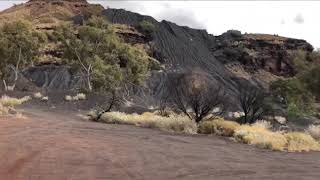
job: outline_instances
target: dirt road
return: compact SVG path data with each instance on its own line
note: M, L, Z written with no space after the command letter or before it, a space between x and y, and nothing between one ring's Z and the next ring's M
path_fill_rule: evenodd
M224 138L212 136L191 136L175 135L155 130L123 125L111 125L89 122L81 119L74 113L45 111L37 109L27 114L27 119L0 118L0 180L132 180L169 180L173 179L190 180L201 180L205 179L216 180L263 179L289 180L320 179L320 153L295 153L273 152L256 148L246 145L238 144Z

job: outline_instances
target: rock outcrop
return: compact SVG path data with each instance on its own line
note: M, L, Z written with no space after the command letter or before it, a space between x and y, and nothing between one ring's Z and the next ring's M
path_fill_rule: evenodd
M236 62L240 62L249 72L254 72L260 69L264 70L278 76L291 76L297 72L294 68L293 61L292 52L298 50L303 50L308 52L312 52L313 48L310 44L303 40L281 37L276 35L260 34L243 34L239 31L229 31L219 36L216 36L216 43L212 50L214 54L214 56L225 64Z

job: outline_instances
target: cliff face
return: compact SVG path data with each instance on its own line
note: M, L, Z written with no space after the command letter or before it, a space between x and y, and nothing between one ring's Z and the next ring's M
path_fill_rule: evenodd
M215 58L212 52L212 48L215 43L215 37L209 34L204 30L197 30L186 27L182 27L167 21L158 22L150 16L143 16L139 14L130 12L123 10L111 9L107 9L101 13L108 18L113 23L126 24L134 27L138 27L141 21L148 21L155 25L155 29L156 29L152 35L152 41L148 43L152 45L153 52L153 56L166 66L166 72L172 72L196 69L200 69L209 73L217 80L225 86L232 93L236 93L236 84L232 77L232 75L224 66L220 61ZM158 82L161 75L157 75L152 81L155 89L159 89L162 83Z
M237 84L239 80L245 80L245 82L254 84L259 87L267 88L270 82L282 76L286 77L295 75L295 70L293 64L292 52L300 49L311 52L314 48L304 40L281 37L276 35L254 34L242 34L238 31L229 31L219 36L214 36L209 34L204 30L197 30L186 27L179 26L173 23L166 21L158 22L151 17L138 14L119 9L106 9L101 13L105 16L113 23L126 24L134 27L138 27L140 22L145 20L150 22L156 26L156 30L152 35L152 40L150 43L153 47L153 56L166 66L166 71L175 71L193 69L200 69L209 73L218 81L222 83L232 94L237 92Z
M293 52L297 50L303 50L308 52L312 52L313 48L310 44L303 40L281 37L276 35L260 34L242 34L238 31L229 31L219 36L216 37L216 44L212 50L214 56L225 64L236 62L240 62L245 68L249 72L255 73L254 72L260 69L271 73L278 76L292 76L297 72L294 68L293 61Z

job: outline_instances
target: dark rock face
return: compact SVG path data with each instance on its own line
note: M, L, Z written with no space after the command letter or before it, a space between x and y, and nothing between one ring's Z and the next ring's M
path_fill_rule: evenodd
M257 34L242 34L238 31L229 31L219 36L216 37L216 44L212 50L215 57L221 61L226 64L228 63L237 61L241 63L245 66L247 70L253 72L259 69L262 69L271 73L278 76L291 76L295 74L293 62L292 52L296 50L303 50L308 52L312 52L313 48L311 45L304 40L294 39L276 36L277 35Z
M107 9L102 13L113 23L126 24L134 27L138 27L140 22L144 20L148 21L155 25L155 30L152 35L152 44L154 49L153 56L166 66L166 71L170 72L174 72L195 69L200 69L211 74L213 77L230 91L229 93L236 93L236 84L231 74L220 61L215 58L212 52L212 47L214 47L216 37L208 34L205 30L197 30L186 27L182 27L167 21L158 22L150 16L143 16L139 14L130 12L123 10L111 9ZM157 82L159 80L155 79L153 81Z
M47 65L41 65L29 68L23 72L23 74L29 81L33 82L36 86L47 89L52 90L64 90L77 89L81 88L81 87L83 83L80 76L76 72L76 74L71 71L68 67L60 65L49 64Z
M244 67L245 72L249 75L261 70L275 76L293 76L295 73L293 62L292 52L300 49L311 52L314 48L304 40L281 37L276 35L254 34L243 34L239 31L231 30L219 36L214 36L209 34L204 30L197 30L186 27L182 27L167 21L158 22L151 17L145 16L120 9L107 9L102 12L112 23L126 24L138 28L141 21L148 21L155 25L156 31L152 34L153 56L166 66L166 70L170 72L174 71L196 69L200 69L209 73L218 81L224 85L230 92L237 92L237 83L242 77L225 68L229 64L235 63ZM249 81L259 87L261 86L260 82L264 80L260 78L245 78Z

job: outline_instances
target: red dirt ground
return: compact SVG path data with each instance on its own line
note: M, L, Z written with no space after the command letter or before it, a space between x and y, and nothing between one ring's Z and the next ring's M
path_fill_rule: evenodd
M252 179L299 180L315 180L320 178L320 153L313 152L307 153L296 153L274 152L260 149L250 146L236 143L224 138L213 136L197 136L176 135L155 130L123 125L111 125L89 122L78 117L76 112L66 112L48 109L25 109L27 119L19 119L4 117L0 119L0 180L128 180L168 180L175 179L188 180L203 179L227 180Z

